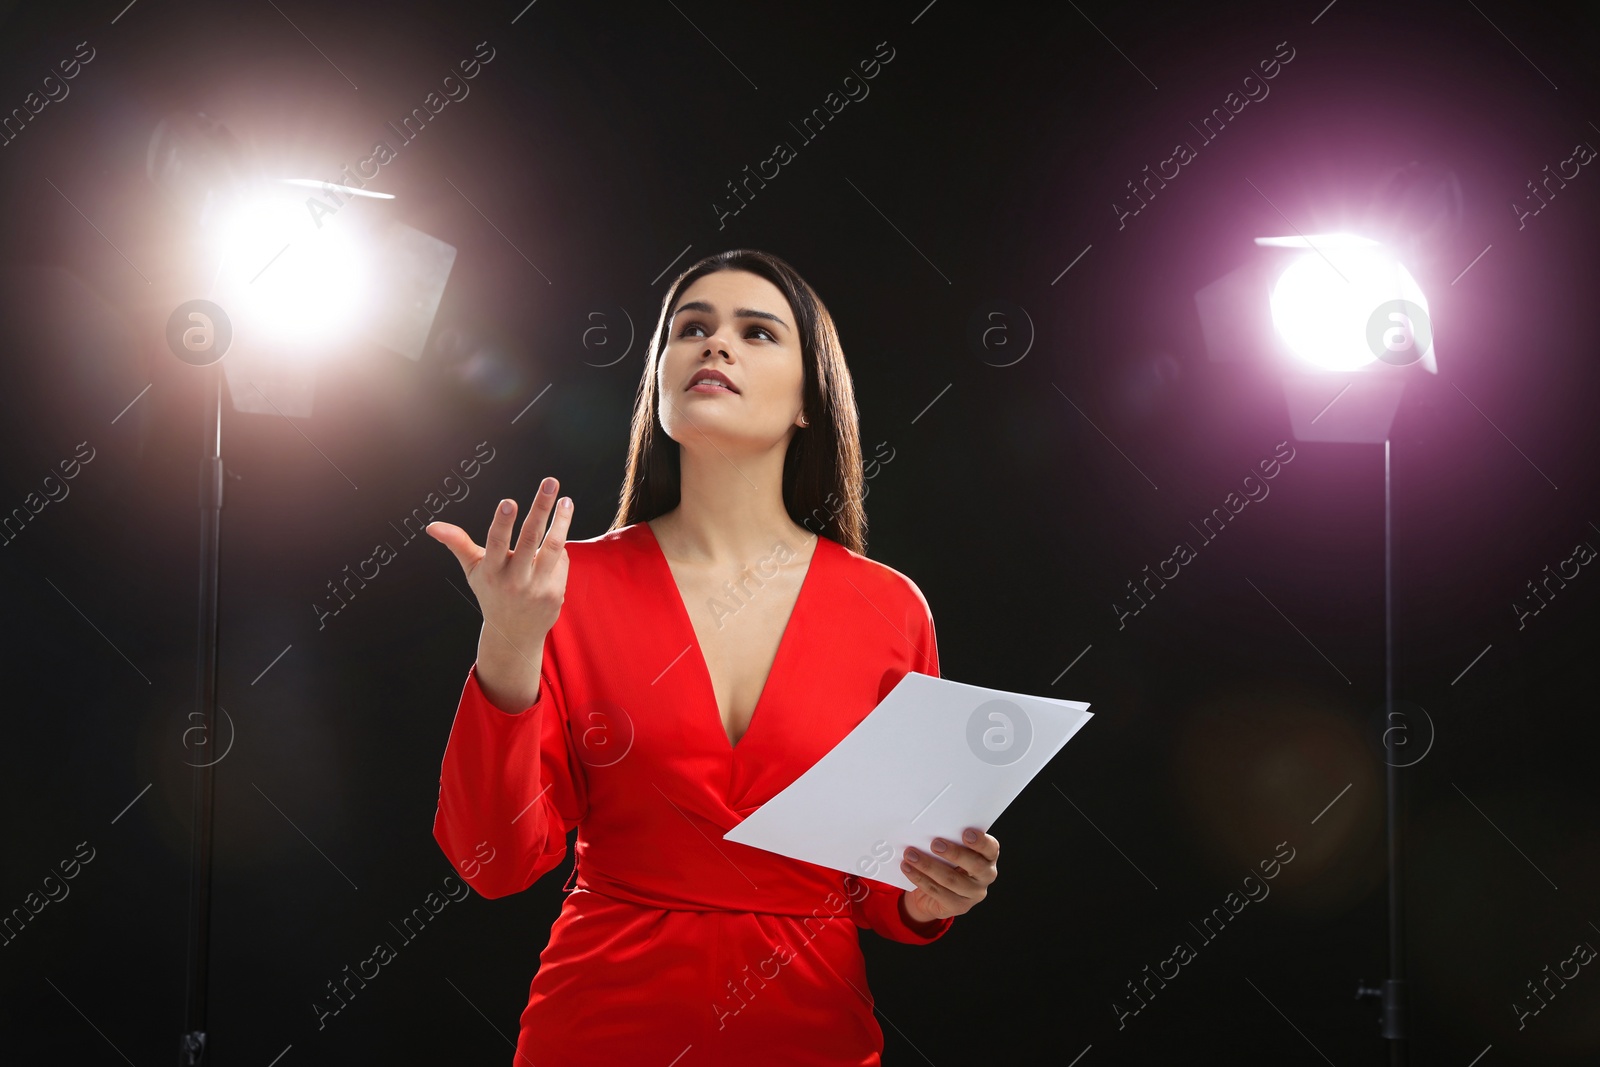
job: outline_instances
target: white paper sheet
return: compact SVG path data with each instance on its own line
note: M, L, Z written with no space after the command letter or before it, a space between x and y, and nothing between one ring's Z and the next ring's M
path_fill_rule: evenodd
M966 826L988 829L1011 802L1091 717L1088 704L1001 691L910 672L851 733L790 785L724 835L725 839L910 890L916 887L899 869L907 845L938 859L928 848L935 835L956 842Z

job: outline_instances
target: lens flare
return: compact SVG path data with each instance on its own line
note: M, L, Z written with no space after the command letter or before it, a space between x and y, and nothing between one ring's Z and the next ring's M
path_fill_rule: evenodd
M1378 360L1367 332L1375 310L1398 301L1407 301L1427 312L1427 301L1412 274L1389 250L1369 240L1345 234L1305 237L1299 246L1308 250L1291 262L1275 282L1270 299L1272 322L1280 336L1297 358L1324 371L1353 371Z
M341 216L318 198L319 211L313 213L304 194L267 190L242 201L214 227L214 253L220 258L215 288L217 302L229 310L241 341L266 340L290 354L306 354L348 338L360 320L367 296L369 268L357 219Z

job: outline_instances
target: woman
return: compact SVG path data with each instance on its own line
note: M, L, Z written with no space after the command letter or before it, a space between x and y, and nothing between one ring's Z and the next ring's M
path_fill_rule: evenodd
M513 500L501 501L482 549L459 527L435 522L428 528L461 562L486 619L444 756L434 837L471 886L490 899L523 890L565 858L567 832L577 828L577 865L522 1013L517 1064L877 1065L884 1045L866 982L858 928L907 944L928 944L983 897L996 875L998 841L974 827L959 841L931 841L937 859L908 848L900 870L918 887L912 892L725 840L722 836L826 754L911 670L938 675L933 621L920 591L904 574L865 558L862 467L852 386L831 318L812 289L780 258L744 249L710 256L684 271L668 290L638 393L621 507L605 535L568 543L573 503L546 477L512 549ZM870 879L886 857L863 857L861 873Z

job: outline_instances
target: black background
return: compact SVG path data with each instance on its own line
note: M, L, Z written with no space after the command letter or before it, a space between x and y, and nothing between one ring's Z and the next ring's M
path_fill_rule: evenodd
M85 440L96 458L0 552L6 610L2 908L9 913L83 840L96 857L0 954L0 1059L170 1063L182 1028L198 542L196 482L203 376L164 348L166 313L204 291L203 271L174 253L182 220L145 176L150 132L172 108L212 112L279 175L324 178L358 159L484 40L496 58L381 175L398 216L460 249L426 355L417 363L359 343L323 372L310 419L226 413L220 695L237 735L218 772L211 1038L216 1063L504 1062L571 860L522 895L453 904L321 1032L310 1003L452 870L430 835L442 752L480 622L449 553L419 538L320 630L312 604L485 439L497 456L442 517L481 535L494 501L556 474L577 503L572 537L600 535L614 514L643 341L610 367L583 341L594 311L620 306L647 333L673 269L722 247L760 247L790 260L830 305L856 382L865 450L894 449L869 484L869 554L914 578L932 605L946 678L1090 702L1096 716L992 828L1004 851L990 896L929 948L864 939L889 1063L1383 1063L1374 1007L1353 992L1386 976L1381 719L1383 680L1383 447L1308 443L1227 530L1120 630L1112 604L1291 433L1272 366L1207 359L1192 293L1249 257L1251 237L1355 225L1384 174L1415 159L1455 171L1466 209L1416 271L1431 301L1440 376L1415 375L1393 430L1396 696L1428 710L1434 744L1408 771L1408 944L1415 1063L1587 1063L1600 1054L1600 979L1588 968L1520 1030L1512 1003L1583 940L1600 945L1595 775L1595 577L1587 566L1519 630L1512 603L1583 541L1600 544L1595 492L1595 175L1587 167L1522 228L1508 205L1596 129L1593 30L1558 6L1358 3L1270 5L742 4L208 4L9 5L0 52L0 109L9 114L81 40L96 56L0 155L4 323L0 508L9 513ZM1294 52L1269 89L1120 230L1111 204L1284 41ZM992 299L1024 308L1036 336L1024 359L1000 368L967 343L974 316ZM1296 857L1212 945L1189 930L1283 841ZM790 128L884 42L895 52L860 99L802 147ZM713 203L782 139L799 155L721 230ZM1125 986L1183 939L1199 955L1136 1016Z

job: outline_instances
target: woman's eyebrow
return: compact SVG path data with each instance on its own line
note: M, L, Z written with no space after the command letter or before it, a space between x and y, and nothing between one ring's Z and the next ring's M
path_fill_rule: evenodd
M775 315L760 310L745 308L736 308L733 313L735 318L753 318L771 321L788 328L788 324ZM696 300L688 302L680 306L674 314L674 318L685 311L696 311L710 314L714 312L714 308L708 302Z

